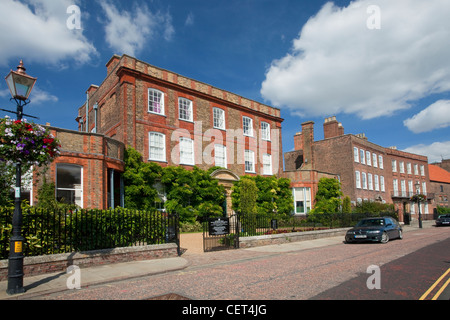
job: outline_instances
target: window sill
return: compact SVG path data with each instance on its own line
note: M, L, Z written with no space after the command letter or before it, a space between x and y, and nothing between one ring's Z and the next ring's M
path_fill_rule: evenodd
M159 162L164 163L168 163L167 160L161 160L153 159L149 158L148 161Z
M165 114L161 113L159 113L151 111L147 111L148 114L159 115L157 116L167 117Z

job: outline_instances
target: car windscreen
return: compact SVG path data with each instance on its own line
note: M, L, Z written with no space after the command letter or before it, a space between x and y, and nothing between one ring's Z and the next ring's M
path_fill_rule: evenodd
M383 226L384 224L384 219L364 219L366 220L362 220L357 223L356 227L360 227L377 226Z

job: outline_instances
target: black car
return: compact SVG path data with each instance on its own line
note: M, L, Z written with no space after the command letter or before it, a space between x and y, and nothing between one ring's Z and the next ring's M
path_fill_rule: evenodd
M348 230L345 237L345 241L348 243L357 242L373 241L376 242L387 243L391 239L397 238L402 239L402 229L398 222L394 218L388 217L376 217L374 218L366 218L359 221L352 229Z
M444 215L440 215L436 220L436 226L444 226L449 225L450 227L450 214L446 214Z

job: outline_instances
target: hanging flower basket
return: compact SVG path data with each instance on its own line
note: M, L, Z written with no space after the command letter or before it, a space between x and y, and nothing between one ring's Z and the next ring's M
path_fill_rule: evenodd
M423 202L427 200L427 199L426 195L422 194L416 194L414 195L409 199L413 202L420 202L418 201Z
M34 123L29 123L25 120L13 120L8 117L0 118L0 160L9 164L20 163L26 165L42 166L50 163L56 157L60 154L60 142L52 135L48 129Z

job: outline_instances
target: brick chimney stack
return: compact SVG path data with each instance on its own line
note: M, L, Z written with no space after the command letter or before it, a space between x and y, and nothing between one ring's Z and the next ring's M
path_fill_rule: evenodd
M312 121L308 121L303 123L302 124L303 148L303 161L304 163L303 168L306 169L313 169L313 155L312 148L314 141L314 122Z
M302 150L303 148L303 137L302 132L297 132L294 136L294 150Z
M324 139L326 139L344 135L344 129L341 123L337 121L335 116L331 116L333 117L326 118L323 125L324 131Z

